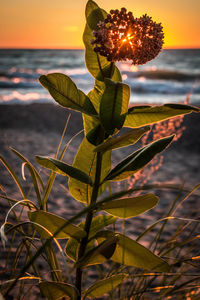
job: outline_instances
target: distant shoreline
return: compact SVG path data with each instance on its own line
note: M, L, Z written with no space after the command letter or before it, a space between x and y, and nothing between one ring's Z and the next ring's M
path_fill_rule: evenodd
M82 51L86 49L81 47L79 48L76 47L72 48L53 48L55 47L49 48L43 48L45 47L39 48L34 48L24 47L20 48L16 47L0 47L0 51L3 50L57 50L55 51L63 50L67 50ZM168 47L164 47L163 50L194 50L200 50L200 46L196 46L198 47Z

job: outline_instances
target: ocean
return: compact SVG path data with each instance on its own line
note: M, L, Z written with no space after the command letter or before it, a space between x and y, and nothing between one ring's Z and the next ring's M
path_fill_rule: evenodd
M40 84L38 80L40 75L56 72L61 72L71 77L79 88L87 94L93 87L94 79L86 69L84 61L84 50L50 50L46 49L42 50L30 49L0 49L0 104L23 104L37 102L45 103L54 101L48 93ZM200 49L174 50L163 50L157 58L144 65L136 67L129 62L119 62L118 66L122 73L123 81L131 86L131 97L130 102L134 104L144 103L159 104L170 102L177 103L184 103L189 96L191 104L200 104Z

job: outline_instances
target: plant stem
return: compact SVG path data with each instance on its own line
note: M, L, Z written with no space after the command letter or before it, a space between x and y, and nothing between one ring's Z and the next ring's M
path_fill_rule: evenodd
M96 202L98 196L98 192L100 184L101 167L102 163L102 154L101 152L97 152L96 171L94 185L91 198L91 204ZM86 236L81 240L78 256L78 261L84 254L87 246L89 234L93 216L93 210L90 210L87 215L84 229L86 233ZM81 298L82 275L82 269L78 267L76 271L76 280L75 285L79 292L79 296L78 296L77 300L80 300Z
M104 79L104 75L101 65L99 57L99 55L100 54L96 53L97 57L97 60L99 68L101 74L103 79Z

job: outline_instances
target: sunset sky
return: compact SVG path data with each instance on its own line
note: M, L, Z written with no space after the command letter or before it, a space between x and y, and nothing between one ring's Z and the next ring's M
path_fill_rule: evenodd
M0 48L83 48L82 37L85 21L84 13L86 0L33 0L0 0ZM153 17L153 21L162 22L165 34L165 47L176 48L200 48L200 0L140 0L136 1L130 0L98 0L98 5L108 11L113 8L119 8L124 7L133 12L134 16L139 16L146 13Z

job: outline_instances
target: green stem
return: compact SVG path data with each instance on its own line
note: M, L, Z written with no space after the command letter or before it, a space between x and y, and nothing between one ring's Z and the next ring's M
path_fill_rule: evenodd
M102 162L102 154L101 152L97 152L96 171L94 185L91 198L91 204L95 204L98 196L98 192L100 183L100 179ZM90 210L87 215L84 229L86 233L86 236L81 240L78 256L78 260L82 257L83 257L84 254L87 246L89 235L91 225L93 216L93 210ZM79 266L76 271L76 280L75 285L79 292L79 296L78 296L77 300L80 300L81 299L82 279L82 270Z
M97 54L97 60L100 71L101 74L104 81L104 75L101 65L98 53Z

